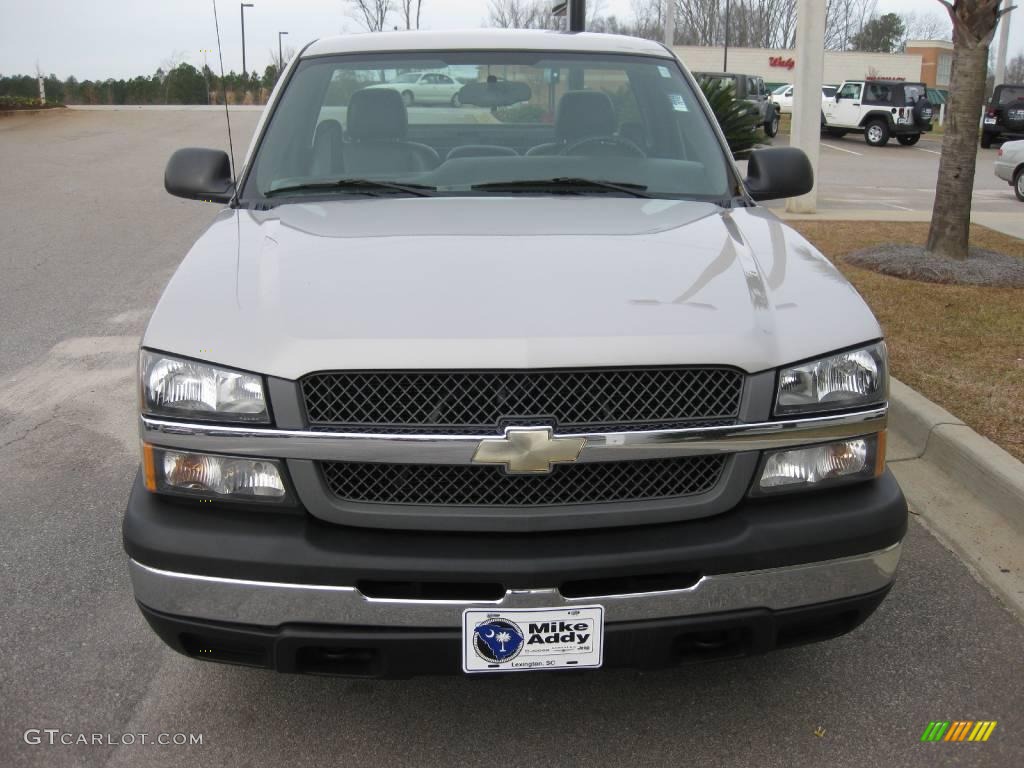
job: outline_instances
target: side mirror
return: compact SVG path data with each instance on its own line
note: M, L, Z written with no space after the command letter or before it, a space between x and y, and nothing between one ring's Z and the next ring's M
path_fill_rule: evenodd
M813 169L806 155L802 150L790 147L781 147L755 150L750 153L748 163L748 175L745 183L750 196L757 201L794 197L810 192L814 183Z
M837 91L835 95L834 100L838 103L841 99L842 98L841 94Z
M224 151L200 148L186 148L175 151L166 165L164 182L166 191L173 195L189 199L224 203L230 200L234 190L229 157Z

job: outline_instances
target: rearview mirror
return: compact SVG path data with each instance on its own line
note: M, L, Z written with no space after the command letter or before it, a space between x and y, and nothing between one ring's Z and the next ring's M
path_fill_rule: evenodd
M790 147L781 147L755 150L750 153L748 163L748 175L745 183L750 196L757 201L794 197L810 192L814 183L813 169L806 155L802 150Z
M166 191L173 195L185 198L210 202L228 202L231 198L234 190L229 157L224 151L200 148L186 148L175 151L166 165L164 182Z
M485 82L473 82L464 86L458 93L459 99L463 104L474 106L494 108L511 106L519 103L529 101L532 96L532 91L527 83L502 80L492 80Z

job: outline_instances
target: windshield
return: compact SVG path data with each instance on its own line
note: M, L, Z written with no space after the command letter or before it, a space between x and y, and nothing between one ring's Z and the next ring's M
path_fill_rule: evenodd
M1024 100L1024 87L1013 87L1001 86L998 98L999 99L998 103L1002 105L1006 105L1019 100Z
M337 55L300 61L274 110L243 189L242 201L273 199L275 205L308 195L385 195L422 193L424 188L437 195L553 194L614 195L644 192L645 196L721 200L738 193L727 158L697 98L675 61L653 57L587 53L465 52L452 53ZM536 189L518 182L537 181ZM390 181L387 187L365 183ZM555 179L573 183L551 185Z
M922 84L905 83L903 87L905 102L909 105L915 104L921 97L926 96L926 86Z
M791 86L785 85L781 85L772 91L772 95L781 95Z

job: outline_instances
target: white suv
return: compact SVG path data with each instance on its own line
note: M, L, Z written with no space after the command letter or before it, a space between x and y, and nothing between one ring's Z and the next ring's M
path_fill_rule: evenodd
M894 136L903 146L912 146L918 142L922 133L931 131L934 108L926 99L926 86L922 83L870 80L846 81L840 86L833 99L823 103L823 127L829 135L839 138L850 132L863 132L866 143L872 146L884 146Z
M783 85L772 92L772 100L781 114L790 114L793 110L793 99L795 88L793 85ZM823 109L826 101L833 100L837 91L836 87L827 85L823 85L821 89Z

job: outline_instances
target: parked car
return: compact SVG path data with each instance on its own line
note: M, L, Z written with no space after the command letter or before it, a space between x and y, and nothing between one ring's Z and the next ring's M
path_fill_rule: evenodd
M773 102L762 78L758 76L733 73L713 72L695 72L694 76L701 80L718 81L725 81L733 88L736 99L748 102L759 117L758 121L766 136L771 137L777 135L781 119L779 110Z
M1004 142L998 150L994 166L995 175L1000 178L1006 180L1014 189L1017 199L1024 202L1024 140Z
M434 72L413 72L399 75L389 82L367 86L374 89L387 89L399 92L407 106L418 104L449 104L453 106L460 106L459 93L463 84L446 74Z
M1024 138L1024 85L1008 85L1004 84L995 87L983 118L981 141L982 148L989 148L993 144L1007 139Z
M171 155L163 182L172 195L227 204L196 242L167 285L142 338L139 367L141 468L127 503L123 534L135 596L145 619L169 646L195 659L302 672L368 677L669 665L757 653L843 635L874 611L893 584L907 523L906 501L885 465L888 376L882 329L861 297L813 245L758 204L810 191L813 171L801 150L787 147L751 151L744 180L697 84L673 53L656 42L620 36L515 30L350 35L316 41L294 56L262 117L236 182L222 150L188 148ZM549 71L562 71L555 118L453 122L438 109L409 113L398 92L387 89L335 89L345 126L323 104L329 82L363 82L407 60L516 73L517 81L467 83L461 94L466 105L499 109L549 100Z
M781 114L792 114L793 102L794 85L787 85L775 90L772 95L772 100ZM821 89L823 106L825 100L834 98L837 89L833 86L823 85Z
M894 136L903 146L912 146L918 142L922 133L931 131L934 108L927 98L926 86L922 83L882 80L863 80L843 82L832 101L825 102L823 109L824 129L835 138L851 132L863 133L867 145L883 146Z

